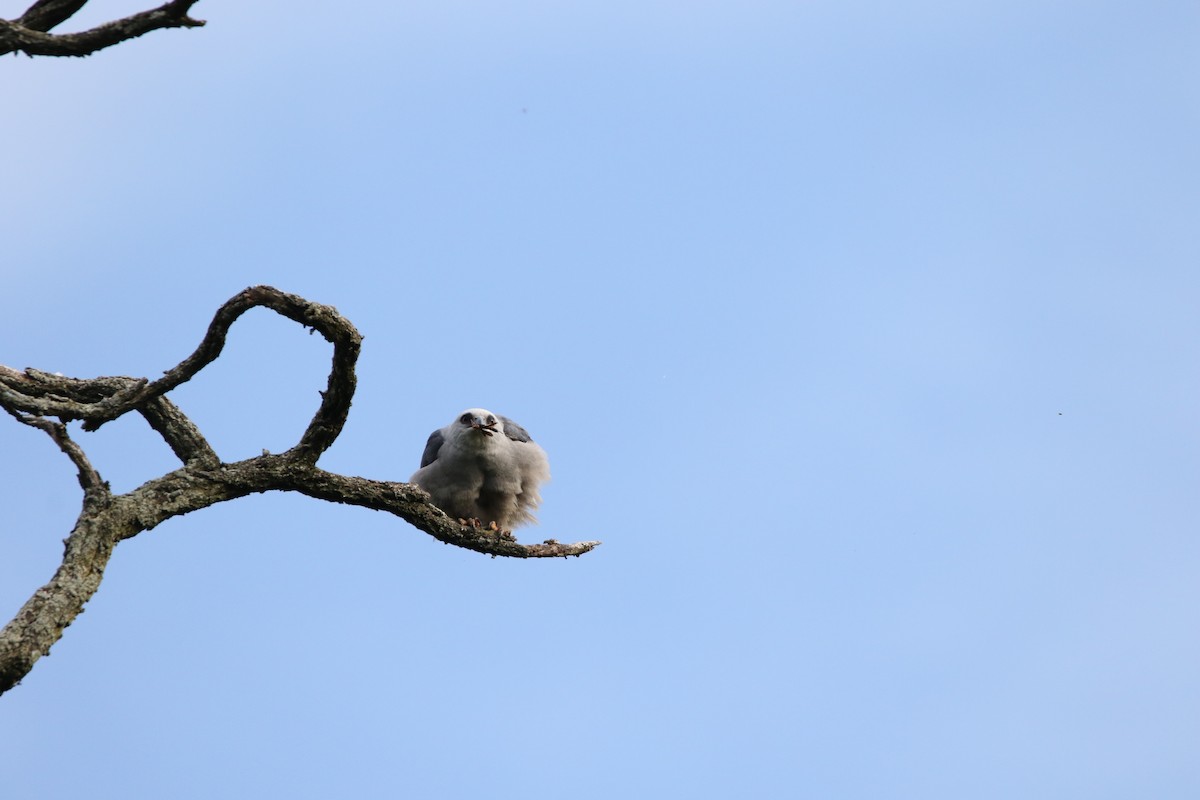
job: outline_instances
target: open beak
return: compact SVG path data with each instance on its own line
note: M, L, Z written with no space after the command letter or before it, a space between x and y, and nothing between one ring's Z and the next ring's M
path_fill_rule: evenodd
M489 437L493 435L497 432L495 428L496 423L487 424L480 418L476 417L473 420L471 427Z

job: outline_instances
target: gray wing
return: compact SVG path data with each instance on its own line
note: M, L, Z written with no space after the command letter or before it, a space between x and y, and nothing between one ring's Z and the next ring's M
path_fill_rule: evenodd
M444 442L445 437L440 429L433 432L429 437L422 457L420 467L424 468L436 460L438 453Z
M502 421L506 437L511 440L521 442L531 442L532 440L529 434L523 427L506 417L500 415L499 418Z

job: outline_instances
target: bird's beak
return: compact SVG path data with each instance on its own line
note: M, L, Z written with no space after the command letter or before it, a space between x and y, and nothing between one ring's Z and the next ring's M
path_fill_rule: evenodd
M479 431L483 434L490 437L496 433L494 425L489 425L484 423L483 419L475 416L471 425L472 428Z

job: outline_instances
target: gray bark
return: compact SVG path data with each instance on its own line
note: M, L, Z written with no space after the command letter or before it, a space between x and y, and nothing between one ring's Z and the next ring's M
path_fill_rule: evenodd
M578 556L595 548L600 542L519 544L510 532L477 527L451 518L431 503L428 494L415 485L333 474L315 466L318 459L339 435L347 418L356 383L355 368L362 336L334 309L263 285L246 289L226 302L217 312L197 351L157 380L114 377L75 379L31 369L20 371L0 365L0 406L18 421L44 431L75 466L84 495L82 512L66 541L62 562L50 581L37 590L0 632L0 695L18 683L62 635L100 585L106 565L116 545L173 517L229 500L267 491L293 491L321 500L356 505L393 514L440 541L485 554L521 558ZM220 355L229 327L242 313L256 306L265 306L318 332L334 345L332 367L320 406L296 445L283 454L266 454L239 462L223 463L198 429L164 394L190 379ZM169 446L184 465L123 495L114 495L68 432L66 423L78 419L88 431L132 411L140 413Z

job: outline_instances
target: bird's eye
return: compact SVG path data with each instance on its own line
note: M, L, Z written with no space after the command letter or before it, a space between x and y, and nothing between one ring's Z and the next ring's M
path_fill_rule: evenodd
M496 424L497 420L496 420L495 416L489 415L488 419L487 420L487 424L492 425Z
M472 420L471 415L465 413L460 417L459 421L464 424L470 424Z

